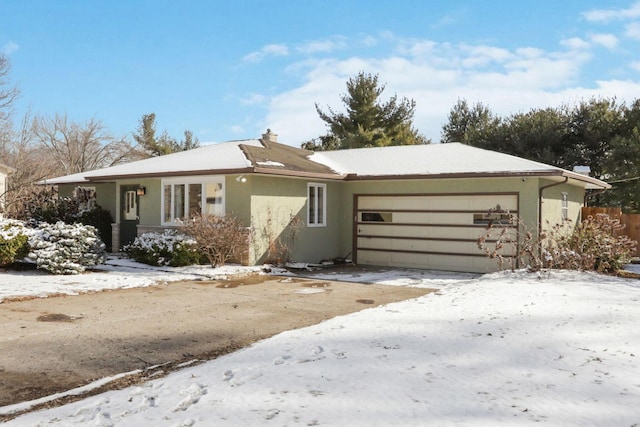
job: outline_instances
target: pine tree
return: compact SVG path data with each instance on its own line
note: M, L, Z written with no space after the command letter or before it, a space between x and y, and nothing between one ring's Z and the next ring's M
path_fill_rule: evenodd
M367 74L360 72L357 76L347 81L347 93L340 97L346 107L346 113L338 113L329 107L327 114L316 104L316 110L329 129L329 133L302 144L303 148L318 150L326 150L371 147L380 146L425 144L431 142L412 127L412 123L416 102L403 97L400 101L395 94L384 104L379 99L386 86L379 84L378 75Z
M192 131L184 130L185 139L179 142L174 138L170 137L166 131L162 133L159 137L156 137L156 126L155 121L156 117L155 113L143 115L140 121L137 133L134 133L133 137L143 150L153 157L191 149L199 147L199 141L197 137L194 140Z

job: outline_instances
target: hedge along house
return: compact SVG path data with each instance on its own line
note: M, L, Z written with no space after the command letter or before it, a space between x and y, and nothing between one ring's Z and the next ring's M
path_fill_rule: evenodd
M46 184L58 186L62 196L79 190L95 192L96 203L112 212L116 222L112 225L114 248L120 248L142 233L176 227L179 220L203 213L236 215L250 230L246 263L254 265L283 255L293 261L316 262L328 259L350 257L358 264L478 272L496 270L496 264L481 253L476 242L490 221L506 222L509 215L519 215L533 232L546 223L554 224L566 218L578 222L587 190L603 190L611 187L606 183L582 174L504 154L455 143L356 149L314 153L278 143L276 135L269 131L259 140L232 141L88 172L47 180Z

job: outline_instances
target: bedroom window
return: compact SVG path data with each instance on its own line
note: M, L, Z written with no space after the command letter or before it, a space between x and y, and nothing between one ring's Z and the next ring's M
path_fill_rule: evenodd
M307 221L309 227L322 227L326 226L326 184L308 183L307 213L308 223Z
M562 220L568 220L569 217L568 212L569 208L568 199L568 193L564 192L562 194L561 215Z
M162 181L162 224L167 225L174 224L179 221L201 215L203 212L208 214L217 215L224 215L224 190L223 177L214 180L210 178L171 179Z

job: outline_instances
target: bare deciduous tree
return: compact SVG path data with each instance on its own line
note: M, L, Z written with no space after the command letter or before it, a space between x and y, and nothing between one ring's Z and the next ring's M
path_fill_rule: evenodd
M11 122L11 108L14 101L17 97L19 93L18 89L10 85L9 77L10 63L9 59L6 55L0 54L0 143L3 152L6 144L8 144L11 138L12 123Z
M70 121L66 115L56 114L53 118L49 119L41 117L35 117L33 124L33 131L35 138L42 146L45 151L57 162L64 174L72 174L114 165L123 162L133 150L130 144L123 140L116 139L108 132L100 121L93 119L81 124Z
M26 202L37 195L44 189L34 184L48 177L61 175L63 172L50 155L34 140L33 129L33 119L28 111L23 118L19 128L13 135L8 144L4 146L0 154L0 161L5 164L14 168L8 180L7 191L5 197L5 208L7 216L19 219Z

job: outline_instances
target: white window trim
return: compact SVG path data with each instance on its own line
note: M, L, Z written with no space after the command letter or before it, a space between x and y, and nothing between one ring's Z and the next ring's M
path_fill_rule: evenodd
M309 182L307 185L307 204L306 208L307 220L307 227L326 227L327 221L327 195L326 184ZM323 219L322 223L317 223L318 213L318 203L315 204L316 208L315 214L316 222L312 223L310 222L309 211L309 192L311 187L323 189L322 194L322 199L321 201L323 209ZM318 193L316 189L316 198ZM315 201L318 202L318 200Z
M172 225L176 225L175 212L175 207L172 203L171 210L170 221L165 221L164 218L165 194L164 190L166 185L171 185L171 198L174 200L175 185L185 185L184 205L183 209L188 215L188 207L189 199L188 195L189 189L189 184L199 184L202 186L201 197L201 205L202 207L206 206L206 193L205 188L206 184L213 183L222 184L222 201L221 206L222 212L226 212L226 191L225 176L194 176L192 177L187 177L165 178L161 180L161 196L160 207L161 225L171 226Z

